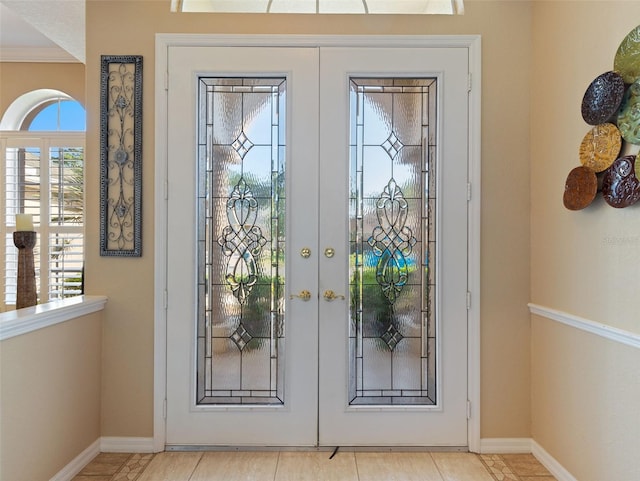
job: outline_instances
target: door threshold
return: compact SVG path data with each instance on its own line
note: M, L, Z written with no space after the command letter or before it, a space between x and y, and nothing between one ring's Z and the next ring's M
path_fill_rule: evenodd
M333 452L337 449L336 446L229 446L207 445L165 445L165 451L172 452L198 452L207 451L230 452L253 452L257 451L272 452ZM339 446L339 451L344 452L469 452L468 446Z

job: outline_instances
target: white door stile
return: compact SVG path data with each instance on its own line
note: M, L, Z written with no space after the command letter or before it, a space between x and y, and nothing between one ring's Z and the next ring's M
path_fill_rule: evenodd
M467 289L467 261L466 257L467 223L466 189L467 183L467 53L467 49L407 48L328 48L321 49L321 106L332 104L331 111L321 109L321 165L320 176L321 192L329 192L320 204L320 219L337 218L346 220L333 223L330 228L320 228L320 248L334 247L337 253L348 253L347 196L348 162L336 162L333 168L323 168L334 159L346 159L349 130L343 119L348 119L348 82L351 77L438 77L441 112L438 122L440 152L438 156L438 244L438 298L436 302L438 323L438 403L434 406L349 406L347 397L348 373L344 366L348 365L346 337L349 314L349 302L320 302L320 309L320 445L384 446L467 446L467 345L458 341L467 337L466 293ZM348 296L347 262L337 263L337 255L333 258L322 257L320 261L320 292L330 289ZM323 352L332 353L322 357Z
M306 302L295 300L287 301L287 341L285 394L287 401L284 406L263 406L241 407L195 405L195 374L196 356L194 342L195 337L196 273L195 231L196 221L195 188L196 182L195 83L198 75L221 76L284 75L290 83L288 109L290 125L287 170L291 195L309 200L305 211L288 209L288 252L308 246L315 250L317 239L316 209L317 187L313 170L317 163L317 99L304 96L304 85L317 91L318 73L315 49L274 49L175 47L169 53L170 88L169 103L170 120L168 157L169 197L168 275L167 346L167 444L184 445L316 445L317 398L314 368L317 357L317 298ZM317 293L317 276L313 267L300 261L300 257L291 256L290 265L299 264L296 269L287 266L287 289L306 289ZM300 225L301 229L292 230L290 225Z

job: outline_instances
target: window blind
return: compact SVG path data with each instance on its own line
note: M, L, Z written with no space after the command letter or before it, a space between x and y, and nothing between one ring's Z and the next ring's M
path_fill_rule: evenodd
M81 294L83 286L84 238L84 162L85 134L58 132L32 134L25 132L3 132L0 137L0 167L5 173L0 200L0 211L4 242L0 242L0 260L4 267L0 282L0 310L12 309L16 301L17 251L13 243L13 233L15 229L15 215L19 213L32 213L38 238L34 253L38 299L39 303Z

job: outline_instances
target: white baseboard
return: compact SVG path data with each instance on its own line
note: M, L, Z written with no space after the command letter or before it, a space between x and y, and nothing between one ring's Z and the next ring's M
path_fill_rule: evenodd
M49 481L70 481L92 460L100 453L101 441L102 440L98 439L76 457L54 476Z
M532 451L531 438L484 438L480 440L480 454L496 454L519 453L531 453Z
M552 456L541 446L534 440L531 440L532 453L547 469L559 481L579 481L567 470Z
M535 440L528 438L483 438L480 442L481 449L480 454L498 454L521 453L530 453L559 481L579 481L539 444Z
M87 448L50 479L50 481L70 481L90 462L101 452L151 453L154 452L154 440L152 437L148 438L138 437L103 437L98 439Z
M100 441L100 451L104 452L119 453L117 452L134 453L154 453L154 437L102 437Z

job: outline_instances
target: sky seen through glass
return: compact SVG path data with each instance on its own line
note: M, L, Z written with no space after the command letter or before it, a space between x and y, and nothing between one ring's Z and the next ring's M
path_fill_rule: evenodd
M49 105L41 110L32 121L29 127L29 131L86 131L86 114L84 109L80 103L74 100L62 100Z

